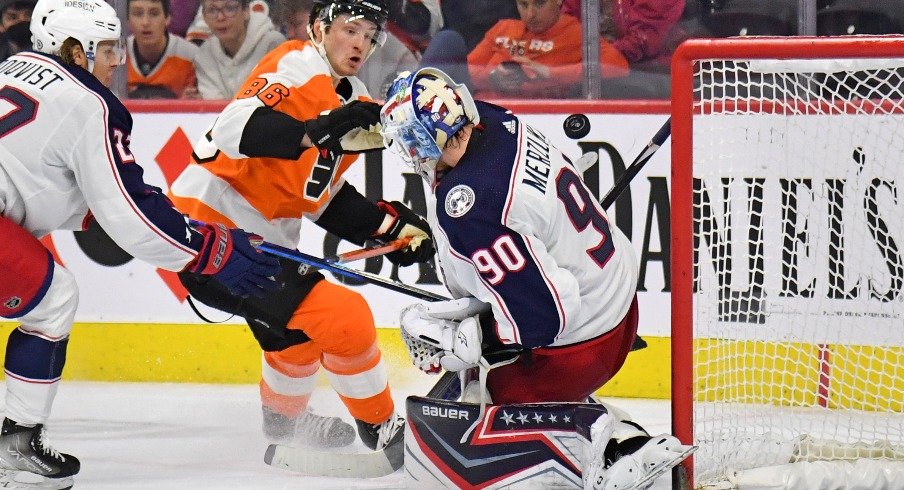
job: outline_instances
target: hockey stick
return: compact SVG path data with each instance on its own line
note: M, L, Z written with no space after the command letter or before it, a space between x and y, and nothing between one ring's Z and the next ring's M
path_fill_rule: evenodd
M262 251L272 255L284 258L354 279L359 280L420 299L430 301L444 301L450 299L443 296L374 274L354 269L317 257L301 252L266 242L262 242L257 248Z
M361 260L383 255L402 249L408 246L411 240L411 237L404 237L386 243L382 243L371 247L367 247L340 254L334 258L325 259L332 264L344 264L350 262Z
M657 132L642 151L626 169L624 173L619 177L613 186L600 202L604 210L610 207L618 197L629 185L633 179L669 137L671 133L671 118L669 117L663 125Z
M311 255L267 242L262 242L253 244L257 249L274 256L280 257L357 280L362 281L420 299L430 301L442 301L450 299L443 296L374 274L357 270ZM193 226L205 226L205 223L194 219L189 219L189 223Z
M269 445L264 456L265 463L272 466L311 475L331 477L358 478L375 478L391 474L403 466L404 460L404 439L401 439L381 450L364 453L338 453L328 452L306 447L293 447L277 444Z

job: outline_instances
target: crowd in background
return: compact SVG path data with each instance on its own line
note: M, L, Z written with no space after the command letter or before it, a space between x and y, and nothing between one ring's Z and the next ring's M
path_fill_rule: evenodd
M382 100L389 84L400 71L435 65L470 87L480 98L580 98L583 78L581 0L391 0L386 44L374 52L359 75L374 98ZM308 38L307 28L313 0L127 0L127 74L129 98L231 99L252 69L267 52L286 41L305 42ZM667 98L669 94L669 57L680 42L690 37L721 37L735 35L794 35L797 0L599 0L600 68L603 98ZM847 0L819 0L819 34L884 34L901 32L900 20L878 8L864 13ZM28 23L35 0L0 0L0 60L31 46Z

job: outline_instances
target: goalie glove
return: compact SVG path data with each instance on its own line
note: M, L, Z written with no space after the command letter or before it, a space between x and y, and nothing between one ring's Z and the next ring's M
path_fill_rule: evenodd
M428 374L437 374L441 369L456 372L478 365L482 355L482 333L478 314L488 310L490 306L473 298L463 298L458 300L412 305L402 311L400 320L402 337L414 365Z
M381 134L380 112L381 106L375 103L356 100L335 109L323 113L317 117L305 122L305 131L311 141L317 148L338 154L342 153L357 152L384 147Z

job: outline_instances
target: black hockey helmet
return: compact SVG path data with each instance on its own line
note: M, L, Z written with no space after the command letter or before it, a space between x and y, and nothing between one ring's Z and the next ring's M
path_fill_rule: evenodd
M354 18L362 18L372 22L377 25L378 29L382 32L388 19L389 12L386 0L314 0L310 18L310 22L312 27L315 20L319 19L327 25L331 24L335 17L341 14L349 14Z

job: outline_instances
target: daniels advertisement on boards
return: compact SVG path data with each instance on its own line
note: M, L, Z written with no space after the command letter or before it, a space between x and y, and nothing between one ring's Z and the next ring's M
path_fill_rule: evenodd
M185 292L175 275L133 259L113 244L104 234L92 229L86 232L57 231L43 240L74 273L81 291L77 322L202 323L185 301ZM669 163L670 143L666 142L609 211L610 218L633 240L640 262L639 294L641 314L640 334L669 335ZM586 181L601 199L613 185L613 175L618 175L642 150L667 118L664 110L656 114L589 114L590 132L577 139L567 137L563 128L566 117L581 108L563 105L541 114L528 113L523 105L515 109L529 125L545 133L573 160L588 152L598 152L599 161L584 174ZM145 112L133 109L134 125L130 146L137 162L145 168L147 182L165 189L188 163L193 143L202 136L216 116L216 112ZM426 189L421 178L388 151L363 155L345 176L369 199L400 200L420 214L426 214ZM443 295L447 294L438 272L428 265L399 268L382 258L376 257L347 265ZM378 327L397 326L399 310L417 299L375 286L358 284L326 274L330 280L341 280L363 294L370 304ZM320 257L329 256L357 248L353 243L341 242L312 223L304 222L299 250ZM212 321L226 320L230 315L201 306L202 312ZM231 318L228 322L239 323L240 319Z

